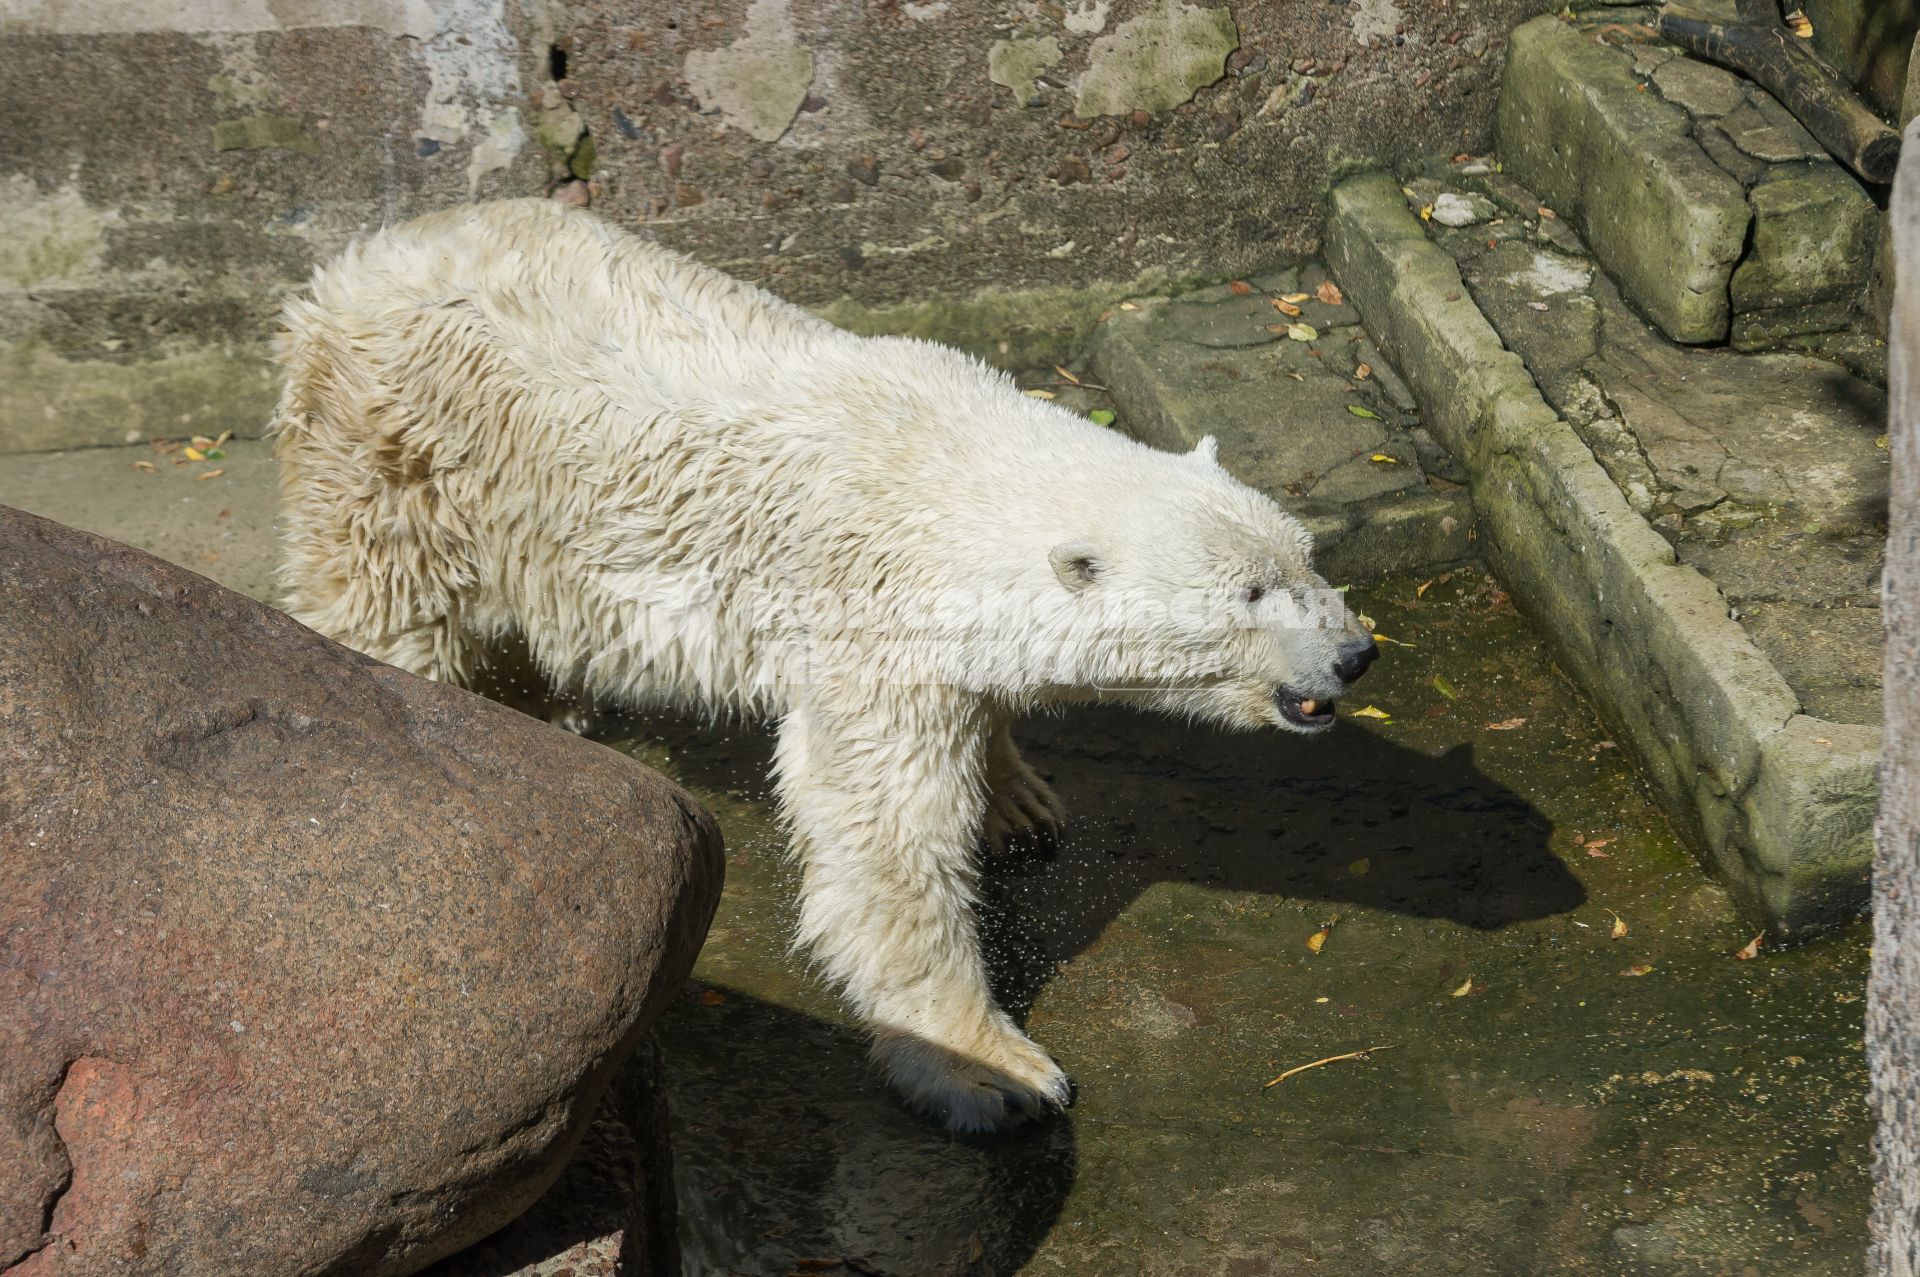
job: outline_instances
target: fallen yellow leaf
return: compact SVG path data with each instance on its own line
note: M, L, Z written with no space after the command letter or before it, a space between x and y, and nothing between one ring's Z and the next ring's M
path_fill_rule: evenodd
M1629 933L1628 925L1620 915L1609 908L1608 912L1613 916L1613 922L1610 931L1610 938L1616 940L1625 938Z
M201 473L195 477L197 480L202 481L213 479L218 477L224 474L224 468L218 468Z
M1338 285L1331 280L1326 280L1321 283L1316 290L1315 294L1319 301L1328 305L1342 305L1344 300L1343 294Z
M1304 343L1318 339L1319 331L1311 325L1301 322L1297 322L1288 326L1286 335L1292 340Z
M1306 946L1311 953L1316 954L1320 953L1330 933L1330 927L1323 926L1307 938Z
M1416 598L1421 598L1434 583L1434 579L1430 579L1416 586Z
M131 463L132 467L150 473L157 473L157 467L150 461L141 460Z
M1370 365L1366 363L1361 363L1354 369L1354 375L1356 379L1363 380L1369 377L1373 371Z
M1288 316L1297 317L1303 314L1301 307L1280 298L1273 298L1272 303L1273 307Z
M1372 705L1350 712L1352 717L1370 718L1382 720L1390 719L1390 714Z
M1623 970L1620 974L1624 976L1635 977L1644 976L1652 972L1654 968L1648 964L1636 964Z
M1291 304L1299 303L1305 301L1310 294L1299 292L1294 293L1283 295L1281 299Z
M191 445L184 448L183 454L188 460L197 462L205 460L205 455L197 448Z
M1399 464L1399 459L1388 454L1377 452L1370 455L1369 460L1376 463L1389 464Z
M1473 988L1473 982L1470 976L1466 981L1452 991L1451 996L1456 998L1466 996L1472 992Z
M1419 211L1419 217L1424 222L1428 222L1432 220L1434 208L1433 204L1424 204Z
M1124 301L1118 304L1118 309L1125 311L1135 311L1141 308L1136 304L1128 301Z
M1557 213L1549 207L1543 206L1539 206L1537 209L1539 216L1548 220L1557 220Z
M1065 380L1074 385L1080 385L1081 381L1079 377L1064 367L1059 365L1054 365L1054 370Z
M1508 731L1524 726L1527 720L1523 716L1485 725L1487 730L1496 731Z
M1023 392L1026 396L1044 400L1051 400L1056 398L1055 392L1041 388L1030 388Z
M1784 16L1785 23L1797 38L1811 40L1814 34L1814 26L1810 19L1801 10L1795 10Z
M1751 960L1757 957L1760 951L1760 947L1764 939L1764 931L1754 936L1748 943L1733 955L1737 960Z

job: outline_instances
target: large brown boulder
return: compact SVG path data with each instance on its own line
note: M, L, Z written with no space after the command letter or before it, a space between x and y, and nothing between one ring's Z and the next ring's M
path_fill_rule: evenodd
M271 610L143 553L0 507L0 1271L9 1274L394 1274L411 1272L498 1228L535 1199L560 1170L607 1084L690 969L720 892L721 842L711 818L679 789L629 759L453 688L425 682L345 650Z

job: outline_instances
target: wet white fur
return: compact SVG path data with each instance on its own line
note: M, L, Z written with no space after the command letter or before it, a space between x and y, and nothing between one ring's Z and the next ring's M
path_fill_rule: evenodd
M1334 644L1347 633L1272 625L1265 608L1318 582L1300 524L1217 466L1210 445L1184 457L1152 450L1016 390L1008 378L953 350L916 340L853 337L780 300L546 200L458 208L381 232L316 273L311 297L288 305L282 351L288 380L276 423L290 611L318 632L428 678L466 680L488 640L515 631L552 678L604 702L776 717L778 791L803 873L800 937L874 1033L876 1053L903 1094L957 1129L988 1129L1065 1102L1066 1076L991 1000L973 917L979 840L1057 821L1057 801L1013 749L1008 722L1032 708L1103 695L1237 727L1285 726L1271 699L1281 683L1309 696L1335 696ZM770 638L762 608L739 603L785 590L866 598L858 619L809 619ZM1112 625L1114 600L1190 604L1191 619ZM981 591L1022 601L1022 624L968 611ZM926 614L955 591L934 644Z

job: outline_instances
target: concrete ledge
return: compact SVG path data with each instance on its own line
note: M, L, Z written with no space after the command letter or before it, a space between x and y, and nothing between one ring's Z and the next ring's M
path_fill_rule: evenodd
M1578 436L1545 402L1519 358L1507 350L1472 301L1452 259L1429 239L1392 178L1371 173L1339 185L1331 195L1327 255L1350 301L1425 406L1425 419L1469 472L1482 543L1505 583L1642 765L1703 856L1776 936L1798 935L1849 917L1866 904L1878 732L1800 716L1798 699L1699 572L1675 562L1670 547L1632 508Z
M151 438L232 432L239 437L258 437L268 421L278 393L278 375L266 344L210 344L174 355L123 361L70 359L30 340L0 343L0 454L123 444Z

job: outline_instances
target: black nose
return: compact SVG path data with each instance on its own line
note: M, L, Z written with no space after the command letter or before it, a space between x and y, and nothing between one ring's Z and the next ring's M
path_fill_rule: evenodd
M1334 667L1335 674L1345 683L1352 684L1362 676L1379 655L1378 645L1372 638L1345 643L1338 650L1338 658Z

